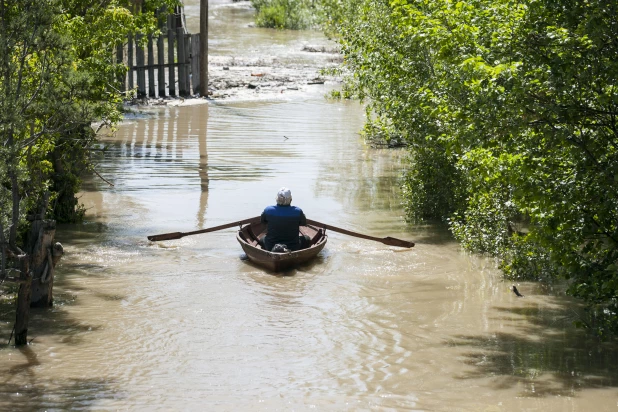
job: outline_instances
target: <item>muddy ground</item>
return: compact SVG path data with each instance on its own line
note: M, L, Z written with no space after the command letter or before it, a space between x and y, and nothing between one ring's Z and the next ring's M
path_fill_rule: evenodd
M321 54L322 60L325 54L329 63L322 66L278 62L277 58L265 58L253 59L219 56L209 57L209 93L208 100L267 100L321 92L325 93L341 83L341 77L324 74L322 69L330 67L337 67L343 60L337 48L325 49L321 46L310 46L304 46L308 52ZM178 106L204 103L205 98L199 94L186 98L180 98L134 99L129 105L167 105Z
M222 57L211 58L209 66L209 97L213 99L240 98L273 98L280 94L301 93L311 93L319 85L334 85L340 82L339 78L323 74L322 68L338 66L342 60L340 53L335 47L329 49L319 46L305 45L303 51L322 54L321 59L326 53L328 62L323 67L312 65L288 63L283 63L274 58L262 58L254 60Z

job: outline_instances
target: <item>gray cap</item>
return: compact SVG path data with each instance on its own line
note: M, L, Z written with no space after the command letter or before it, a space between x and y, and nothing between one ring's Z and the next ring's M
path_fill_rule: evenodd
M292 198L291 192L288 188L284 187L280 188L277 194L276 199L277 205L280 205L287 206L291 204Z

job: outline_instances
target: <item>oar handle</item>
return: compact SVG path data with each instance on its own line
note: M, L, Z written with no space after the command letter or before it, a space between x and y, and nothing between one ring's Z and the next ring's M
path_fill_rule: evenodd
M312 225L355 237L361 238L374 241L377 241L387 245L393 246L410 248L416 245L412 242L391 237L380 238L367 235L355 232L345 229L337 227L313 220L307 218L307 223Z
M232 227L239 226L245 224L254 223L258 223L261 217L259 216L254 217L213 227L189 232L175 232L155 235L147 236L148 240L153 241L159 241L179 239L186 236L205 233L212 232Z

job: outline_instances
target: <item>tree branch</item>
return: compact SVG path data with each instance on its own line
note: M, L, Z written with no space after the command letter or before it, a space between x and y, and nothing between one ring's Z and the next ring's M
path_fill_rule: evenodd
M94 172L98 177L109 185L113 187L114 187L114 184L113 184L104 178L93 168L92 170L94 171Z

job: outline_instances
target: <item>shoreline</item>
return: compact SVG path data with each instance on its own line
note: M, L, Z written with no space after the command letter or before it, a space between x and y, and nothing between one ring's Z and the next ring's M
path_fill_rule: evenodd
M325 93L343 82L340 77L322 74L323 69L338 67L344 60L337 47L330 48L305 44L300 51L316 61L318 56L326 63L320 65L316 62L309 64L305 62L281 62L277 58L264 56L257 58L252 58L232 56L209 56L209 93L207 99L198 94L186 97L177 96L161 98L135 98L126 102L125 106L133 107L150 106L182 106L205 103L209 101L245 101L268 100L286 98L312 94L318 91Z

